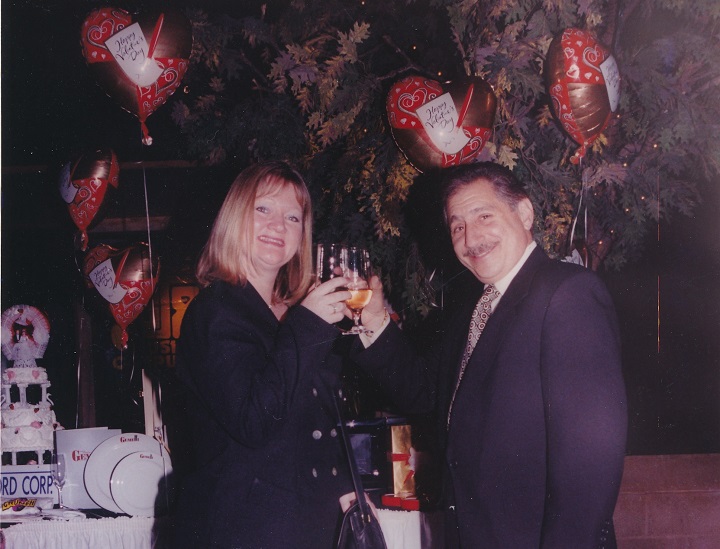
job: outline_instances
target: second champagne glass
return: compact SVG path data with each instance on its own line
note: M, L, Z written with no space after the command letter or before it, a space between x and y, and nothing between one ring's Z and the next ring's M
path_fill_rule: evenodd
M371 336L373 332L362 325L361 314L364 307L369 303L372 296L372 291L369 287L369 283L372 273L370 259L367 250L356 247L348 247L343 250L342 255L342 267L344 276L348 279L347 289L351 294L351 298L346 301L347 306L352 312L354 326L343 334L359 334L364 333Z
M316 278L318 283L325 282L338 276L342 276L341 257L343 248L340 244L332 243L327 244L321 243L317 245L316 258Z
M62 497L62 489L65 483L66 477L66 470L65 455L60 453L54 453L52 456L52 467L53 483L56 487L58 492L58 505L60 509L64 508Z

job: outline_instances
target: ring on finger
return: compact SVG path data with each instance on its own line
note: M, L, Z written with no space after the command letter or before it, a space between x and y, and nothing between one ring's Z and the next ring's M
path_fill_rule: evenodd
M337 313L337 308L335 304L330 304L332 308L333 312L333 313Z

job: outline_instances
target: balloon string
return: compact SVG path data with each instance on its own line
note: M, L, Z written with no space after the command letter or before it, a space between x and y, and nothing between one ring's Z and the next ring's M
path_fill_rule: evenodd
M150 267L151 296L150 300L152 325L153 334L157 332L157 327L155 305L155 277L153 271L153 250L151 240L151 238L149 207L146 172L145 166L143 166L143 186L145 203L146 223L147 236ZM162 407L161 401L162 402L160 393L158 393L157 407ZM149 395L144 395L144 398L152 398L153 394ZM154 433L157 427L153 424L153 431ZM138 406L140 405L136 402Z
M146 217L147 236L150 267L151 299L151 315L153 332L157 331L154 299L155 283L155 274L153 271L153 253L151 239L149 207L145 166L143 166L143 177L144 193Z
M588 230L588 210L587 199L586 202L584 212L584 235L585 249L584 266L588 269L589 259L589 253ZM587 192L586 191L586 187L583 182L583 193Z
M84 332L85 319L80 315L80 325L79 329L80 337L80 348L78 354L76 373L77 381L76 415L75 420L75 428L78 429L79 425L81 385L81 366L82 358L84 355L84 343L82 335Z
M124 378L124 366L125 368L124 359L124 350L126 347L126 345L121 344L119 349L120 353L120 387L123 392L127 390ZM122 393L122 398L126 397ZM127 386L129 387L130 385L128 382Z
M583 196L584 194L583 189L581 189L579 202L577 212L574 218L569 236L569 245L571 249L573 245L574 236L577 222L579 217L583 202Z
M584 219L584 231L585 253L583 259L583 264L587 269L589 260L588 245L588 215L587 200L584 200L586 191L586 185L584 181L582 181L579 201L576 215L574 217L569 237L569 253L572 253L573 242L577 223L582 211ZM579 157L578 164L581 170L582 162L582 157ZM585 203L583 212L583 202Z
M136 394L133 388L133 381L135 374L136 362L136 358L135 347L133 346L131 353L131 368L129 376L127 383L127 387L130 392L130 399L135 405L139 407L141 405L135 397Z
M589 258L588 228L588 203L587 196L585 200L584 213L584 235L585 251L583 261L585 268L588 268ZM581 175L582 186L581 191L581 196L585 195L587 191L587 187L586 182L582 176L582 161L584 157L584 148L583 150L583 155L580 157L578 165Z
M131 361L130 372L125 380L125 355L124 351L127 347L127 345L120 347L120 364L121 386L123 393L122 398L124 399L129 396L129 400L133 402L133 404L138 405L138 403L134 396L134 390L133 392L132 382L134 375L135 366L134 355L134 346L131 352Z

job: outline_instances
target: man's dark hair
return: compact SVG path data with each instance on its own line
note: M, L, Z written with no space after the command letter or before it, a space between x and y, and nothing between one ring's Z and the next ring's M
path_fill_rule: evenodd
M450 198L461 188L480 179L485 180L492 184L499 197L514 209L522 198L529 198L526 188L514 175L511 170L501 165L490 162L480 162L449 167L443 170L440 177L440 183L442 191L442 203L445 220L447 224L447 205Z

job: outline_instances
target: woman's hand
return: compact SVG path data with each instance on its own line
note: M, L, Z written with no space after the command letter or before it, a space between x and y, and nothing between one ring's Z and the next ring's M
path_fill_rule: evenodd
M305 307L327 322L333 324L342 320L344 316L348 316L349 312L346 306L345 301L351 297L350 292L345 289L340 291L339 288L347 286L348 280L343 277L337 277L320 284L312 289L300 304Z

